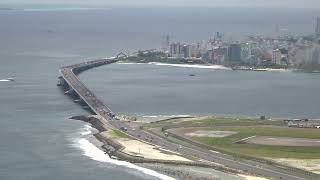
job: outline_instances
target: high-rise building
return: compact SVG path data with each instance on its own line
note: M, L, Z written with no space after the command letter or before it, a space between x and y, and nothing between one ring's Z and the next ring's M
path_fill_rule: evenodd
M228 51L228 55L229 61L233 61L236 62L241 61L241 45L239 44L230 44Z
M214 43L222 43L223 39L223 37L221 33L220 32L216 32L214 36Z
M184 57L184 54L182 50L183 50L183 45L180 44L180 42L176 43L174 43L170 44L170 48L169 55L171 57L181 58Z
M214 59L214 63L222 63L226 60L224 59L227 59L228 49L227 47L217 47L219 48L215 48L213 51Z
M191 50L191 57L194 57L199 58L201 54L200 53L200 44L199 43L197 44L192 44L190 48L191 48L190 52Z
M201 57L203 61L204 60L209 63L215 63L214 58L214 50L212 49L209 50L201 53Z
M311 63L314 64L320 64L320 46L318 45L314 47L313 47L311 51L312 55L311 53Z
M166 37L165 44L168 48L170 45L170 36L168 34Z
M191 46L187 44L186 44L182 46L181 54L185 55L184 56L184 58L188 58L191 57Z
M180 54L180 43L173 43L171 44L170 45L170 52L171 56L175 54Z
M282 54L280 50L278 49L274 50L273 49L272 58L272 63L274 64L281 65Z
M316 35L319 36L320 36L320 17L317 17L316 31Z
M170 51L170 36L169 35L165 36L165 37L162 41L162 50L163 52L167 52Z

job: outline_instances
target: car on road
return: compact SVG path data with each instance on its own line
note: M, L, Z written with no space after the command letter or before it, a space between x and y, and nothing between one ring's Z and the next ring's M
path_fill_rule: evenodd
M127 131L127 128L123 127L120 127L120 130L125 131Z

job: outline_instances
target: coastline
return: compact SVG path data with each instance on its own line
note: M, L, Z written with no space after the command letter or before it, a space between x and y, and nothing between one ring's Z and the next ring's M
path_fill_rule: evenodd
M178 166L185 165L210 168L229 173L240 174L247 176L253 174L269 177L274 177L281 178L284 176L297 179L301 179L297 176L291 175L291 172L287 174L278 171L273 171L274 167L265 164L265 166L272 169L263 169L255 165L257 162L251 161L246 163L240 162L232 156L213 154L209 152L202 152L198 149L190 148L171 141L144 130L139 124L131 123L128 121L118 119L112 111L105 105L83 84L81 82L76 75L88 69L99 66L116 62L119 60L117 59L100 59L65 67L59 70L63 76L58 78L64 80L58 82L58 86L66 85L70 89L64 93L71 96L73 92L81 98L91 109L91 111L98 115L81 118L80 119L93 125L100 133L96 133L95 137L104 144L102 147L110 157L117 159L126 160L122 162L141 163L156 163L178 165ZM155 147L160 147L177 152L182 152L193 162L184 162L172 160L162 160L148 159L143 156L138 156L127 153L123 151L126 148L118 142L108 136L103 136L103 133L110 130L116 134L137 140ZM306 176L304 173L302 176Z
M284 73L291 72L295 72L294 69L284 69L266 68L259 68L250 70L246 69L236 69L234 70L230 67L224 65L206 64L187 64L183 63L179 64L173 63L153 62L149 62L143 63L144 62L125 61L118 61L117 64L125 64L130 65L137 64L145 64L163 66L181 67L188 68L195 68L206 69L225 70L242 71L246 71L265 72L286 72Z
M131 163L140 167L152 170L152 171L159 172L164 174L164 176L156 176L161 179L170 180L177 178L177 179L181 179L196 180L200 177L204 180L215 180L222 179L218 176L229 176L233 178L230 179L249 180L249 179L256 180L267 180L267 179L259 177L254 176L242 171L228 168L223 165L205 162L193 161L169 160L156 159L152 159L139 156L135 156L127 153L123 149L128 148L122 145L118 142L119 138L113 138L109 136L103 135L103 133L111 131L113 128L101 123L98 119L93 116L75 116L68 119L75 120L79 120L91 124L91 128L98 130L96 133L92 134L88 140L80 139L81 143L88 144L89 141L92 144L106 155L110 157L110 160L118 161L122 162ZM202 169L202 171L190 173L193 168ZM173 118L169 118L168 120Z

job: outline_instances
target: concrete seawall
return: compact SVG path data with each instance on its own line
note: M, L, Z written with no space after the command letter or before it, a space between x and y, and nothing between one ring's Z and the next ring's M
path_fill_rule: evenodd
M86 87L86 85L82 83L76 75L84 71L95 67L113 63L117 61L116 59L101 59L64 67L59 70L62 76L58 79L63 82L59 82L69 90L64 93L72 96L87 106L86 108L91 110L95 115L83 120L84 121L92 124L93 127L97 129L100 133L95 134L95 137L103 143L104 150L111 156L115 156L120 159L134 163L155 163L179 165L186 165L204 167L209 167L217 170L231 173L252 174L268 177L272 177L276 179L286 179L291 180L295 179L300 180L311 176L308 174L299 174L291 171L266 164L263 168L254 165L257 163L253 161L238 162L240 161L227 157L221 157L221 156L185 146L183 146L173 143L162 138L139 129L135 129L129 126L124 122L116 120L114 113ZM125 147L124 147L112 139L102 135L103 132L111 130L119 130L125 128L125 134L137 140L150 145L164 147L169 150L174 151L178 148L186 157L196 157L205 161L186 162L148 159L127 154L122 151ZM213 162L220 163L215 165ZM152 137L152 141L148 140ZM224 167L226 166L231 168Z
M111 130L97 118L91 116L87 117L83 116L74 116L76 117L71 117L71 119L75 119L90 123L93 127L99 131L100 132L93 135L99 140L99 141L103 143L102 149L103 148L110 156L114 156L116 157L120 160L122 160L133 163L150 163L174 165L194 166L214 169L220 171L228 173L232 173L237 174L242 173L244 172L240 171L221 166L212 163L194 162L196 161L190 162L178 161L162 160L148 159L146 158L133 156L123 152L121 151L126 148L124 147L120 144L114 140L110 138L107 138L100 133L102 133Z

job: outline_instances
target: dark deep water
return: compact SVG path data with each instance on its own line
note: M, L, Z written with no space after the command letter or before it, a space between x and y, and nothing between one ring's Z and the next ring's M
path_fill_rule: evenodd
M152 179L152 177L138 171L90 159L79 146L78 140L84 137L88 128L81 122L67 120L71 115L86 114L82 109L65 96L56 85L59 67L81 61L85 59L104 56L112 56L123 50L135 50L161 46L161 37L167 33L174 35L178 40L191 41L206 39L216 31L221 31L235 38L251 32L270 34L274 31L275 24L279 24L295 33L311 33L314 29L314 17L320 14L318 10L279 10L227 9L143 9L115 8L106 10L50 10L0 11L0 79L11 77L15 78L15 82L0 82L0 179L8 180L25 179L75 179L79 180L96 179ZM256 115L265 114L277 116L301 116L320 117L319 106L319 75L283 73L237 73L221 70L191 69L150 65L123 65L115 64L84 73L81 77L107 102L117 112L139 115L204 114L233 114ZM196 77L191 79L187 76L190 72L197 73Z

